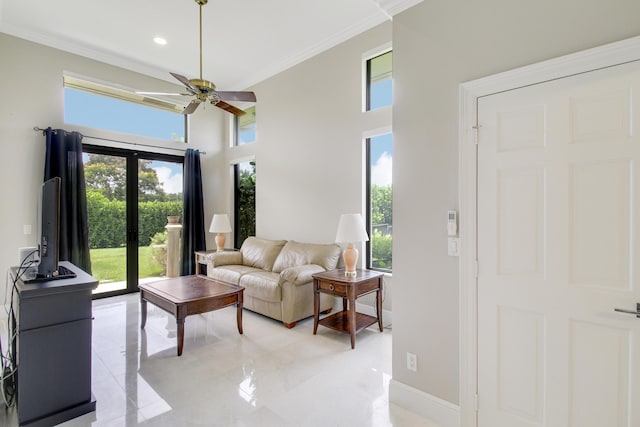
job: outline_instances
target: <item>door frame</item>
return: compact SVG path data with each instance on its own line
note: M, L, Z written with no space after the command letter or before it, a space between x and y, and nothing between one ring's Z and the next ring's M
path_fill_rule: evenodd
M459 128L458 133L459 163L458 184L460 213L459 217L461 242L460 249L459 276L459 355L460 425L467 427L477 426L477 410L479 402L477 394L478 355L477 348L478 337L477 318L477 271L483 267L477 263L479 256L477 249L477 205L478 201L477 186L477 135L483 131L477 128L477 103L479 98L502 92L570 76L640 60L640 36L556 58L461 84L459 90Z

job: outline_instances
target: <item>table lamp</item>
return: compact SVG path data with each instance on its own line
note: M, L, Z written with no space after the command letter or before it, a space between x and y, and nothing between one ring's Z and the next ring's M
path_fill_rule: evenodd
M217 233L215 239L217 251L221 251L224 249L225 241L225 237L224 233L228 233L232 231L229 220L227 214L214 214L209 230L209 232L213 233Z
M342 214L339 223L335 243L347 243L346 249L343 252L343 258L345 266L345 276L350 277L356 277L356 266L359 254L357 249L354 246L354 242L361 242L369 240L361 214Z

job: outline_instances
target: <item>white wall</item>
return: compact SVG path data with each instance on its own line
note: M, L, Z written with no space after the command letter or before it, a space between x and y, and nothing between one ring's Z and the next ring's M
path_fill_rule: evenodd
M334 241L340 216L344 213L364 213L364 178L365 132L391 125L391 108L367 113L362 113L362 92L363 54L381 47L391 42L391 23L387 22L365 33L254 86L257 98L256 186L256 235L267 238L297 240L304 242L330 243ZM383 309L391 311L392 277L385 277L385 284L387 288ZM365 252L362 248L359 263L363 262ZM372 305L372 300L368 298L361 301Z
M394 70L394 278L393 379L419 391L458 404L458 318L459 314L458 259L446 256L446 212L458 206L458 91L460 83L532 63L640 34L640 3L635 0L543 0L532 2L505 0L484 0L480 2L451 0L427 0L393 18ZM406 352L418 355L418 373L406 370Z
M63 72L69 72L140 90L175 91L178 87L159 80L5 35L0 33L0 55L3 59L0 74L0 149L4 154L3 166L0 170L0 185L2 198L5 208L0 210L0 218L2 241L0 248L0 272L6 273L9 267L18 264L18 247L35 246L37 203L39 189L43 179L45 146L42 133L32 131L34 126L59 128L84 131L78 127L64 124L63 115ZM224 147L226 133L223 118L227 114L212 106L194 113L191 125L191 141L187 146L208 152L202 159L205 211L205 223L209 221L214 210L229 211L228 178ZM0 306L4 301L6 280L0 283ZM34 234L28 235L22 233L25 224L31 224ZM167 142L166 145L185 149L184 144ZM215 245L213 238L207 233L208 247ZM85 143L108 144L102 141L85 139ZM164 141L156 140L150 142L160 146ZM98 132L91 131L91 135L100 136ZM168 154L180 154L173 151Z

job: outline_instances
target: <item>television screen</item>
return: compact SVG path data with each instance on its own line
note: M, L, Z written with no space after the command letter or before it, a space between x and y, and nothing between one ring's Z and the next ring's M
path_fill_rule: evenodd
M27 271L24 276L24 282L43 281L75 277L75 273L59 265L59 245L60 223L60 193L61 179L57 176L46 181L42 184L39 208L39 240L38 244L39 262L37 268L33 272Z
M60 190L61 179L57 176L44 182L42 186L42 190L40 212L41 221L40 226L40 232L39 251L40 261L38 267L38 276L43 277L52 277L57 275L59 256L58 250L59 232Z

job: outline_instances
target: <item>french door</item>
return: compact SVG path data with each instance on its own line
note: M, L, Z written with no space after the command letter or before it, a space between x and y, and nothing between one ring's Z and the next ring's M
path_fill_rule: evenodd
M640 299L640 250L640 175L635 170L640 158L640 137L637 126L640 121L640 63L630 63L479 98L478 107L479 142L478 149L478 390L479 399L478 426L483 427L545 426L550 427L628 427L640 425L640 318L613 311L617 308L634 311Z
M168 216L180 216L182 212L182 177L183 157L88 145L84 145L83 152L89 222L89 241L93 276L100 282L94 293L94 297L103 297L138 291L139 280L158 280L167 276L167 245L165 229Z

